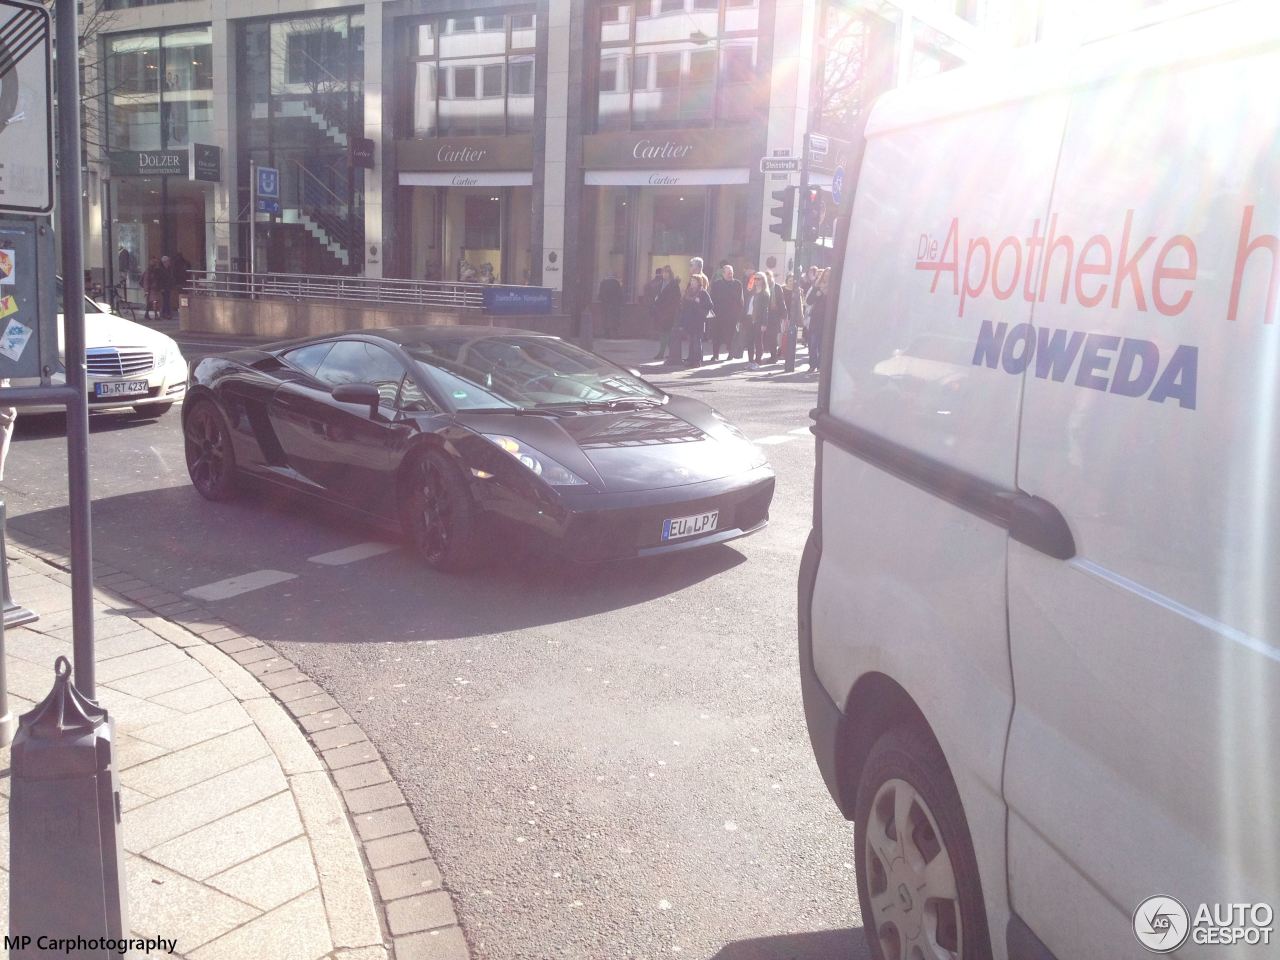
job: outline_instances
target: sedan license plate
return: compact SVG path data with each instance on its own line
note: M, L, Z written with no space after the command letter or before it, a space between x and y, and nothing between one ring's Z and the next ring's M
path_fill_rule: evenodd
M664 520L662 530L662 541L669 541L712 532L717 528L719 510L714 510L701 514Z
M128 397L146 395L150 387L146 380L136 380L134 381L120 381L100 382L95 384L95 396L99 398Z

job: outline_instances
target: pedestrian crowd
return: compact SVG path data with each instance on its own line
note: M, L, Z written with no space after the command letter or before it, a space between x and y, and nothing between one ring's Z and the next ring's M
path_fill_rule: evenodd
M803 340L808 346L810 371L820 368L820 345L826 314L830 270L813 266L797 275L789 272L781 283L771 269L746 271L745 282L737 278L730 262L721 261L715 280L708 280L701 257L690 259L690 277L684 289L669 265L657 269L641 294L660 341L656 360L693 367L722 359L747 359L750 371L786 360L788 370L794 361L794 346ZM621 285L611 277L602 282L600 299L606 307L621 299Z
M144 320L169 320L176 317L180 297L186 291L190 281L191 266L181 252L151 258L145 269L140 270L137 258L125 247L121 245L118 256L118 272L121 285L131 280L141 286L144 296Z

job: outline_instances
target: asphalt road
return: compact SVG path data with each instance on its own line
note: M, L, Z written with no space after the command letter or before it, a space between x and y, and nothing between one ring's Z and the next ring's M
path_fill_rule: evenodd
M380 747L428 836L477 958L715 958L721 960L864 960L852 867L852 828L837 815L816 771L802 718L795 650L795 579L811 512L813 441L804 431L817 388L814 374L748 373L738 364L705 373L655 373L657 383L708 401L765 447L779 477L770 527L754 538L693 553L605 567L566 569L514 558L482 574L460 579L432 573L401 548L340 566L321 566L307 558L387 536L341 514L259 491L221 506L201 500L187 481L177 410L165 417L94 416L91 441L95 556L177 593L251 571L276 570L295 578L210 605L287 654L340 702ZM66 543L65 445L58 420L20 419L3 488L13 535Z

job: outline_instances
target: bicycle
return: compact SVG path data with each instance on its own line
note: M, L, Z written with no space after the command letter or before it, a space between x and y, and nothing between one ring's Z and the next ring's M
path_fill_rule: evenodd
M126 281L123 279L111 288L110 305L113 313L118 316L125 317L137 323L136 308L127 298L127 290Z

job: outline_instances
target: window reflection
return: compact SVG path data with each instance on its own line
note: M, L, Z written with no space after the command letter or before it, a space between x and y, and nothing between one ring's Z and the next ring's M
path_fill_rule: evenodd
M759 0L635 0L629 3L606 3L600 7L596 121L598 131L746 124L762 116L768 92L758 73L756 34L759 22Z
M409 112L412 135L420 137L528 132L532 129L535 73L536 14L520 14L434 18L417 25L414 89Z
M144 34L111 37L107 47L108 141L110 149L149 150L187 146L191 141L208 142L211 134L212 81L211 28L207 26Z

